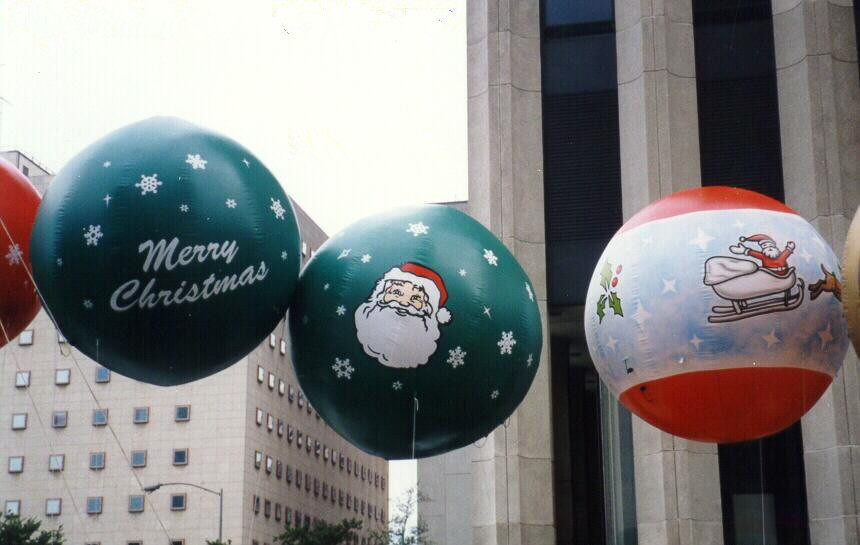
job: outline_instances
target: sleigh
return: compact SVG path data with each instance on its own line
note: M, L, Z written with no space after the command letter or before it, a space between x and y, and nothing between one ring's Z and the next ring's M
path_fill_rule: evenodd
M714 323L729 322L764 314L791 310L801 305L804 297L804 280L797 278L795 268L791 266L785 275L779 275L767 269L759 267L756 263L749 260L726 257L713 257L706 260L704 284L710 286L718 296L729 301L731 305L719 305L711 307L713 314L708 317L708 321Z

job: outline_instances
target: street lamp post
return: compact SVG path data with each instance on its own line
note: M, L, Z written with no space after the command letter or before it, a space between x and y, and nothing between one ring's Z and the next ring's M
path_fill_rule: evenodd
M223 487L217 491L198 485L192 483L180 482L170 482L168 483L159 483L149 486L143 488L143 491L149 494L164 486L179 485L190 486L219 496L219 523L218 538L222 542L223 534Z

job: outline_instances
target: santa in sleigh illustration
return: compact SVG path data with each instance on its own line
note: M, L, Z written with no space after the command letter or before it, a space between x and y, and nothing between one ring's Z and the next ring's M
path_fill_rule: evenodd
M717 295L732 304L712 306L713 315L708 316L708 321L714 323L729 322L764 314L791 310L801 305L804 297L804 281L796 275L795 268L788 265L788 260L795 248L795 244L790 240L781 252L773 239L766 235L758 234L739 238L740 243L729 247L731 253L756 258L760 263L748 259L720 256L711 257L705 261L704 284L711 287ZM748 247L743 243L756 243L760 250Z

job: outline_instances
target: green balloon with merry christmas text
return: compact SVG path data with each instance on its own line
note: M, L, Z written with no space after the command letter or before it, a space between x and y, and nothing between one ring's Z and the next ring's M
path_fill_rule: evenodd
M91 358L122 375L153 384L177 385L208 376L235 363L255 347L285 314L297 281L300 263L298 226L292 206L277 180L251 152L230 139L175 118L153 118L120 129L95 142L71 160L53 180L37 216L31 242L34 275L47 308L70 343Z
M329 425L364 451L390 459L431 456L467 445L488 434L511 414L525 396L537 372L542 343L540 313L533 285L515 258L497 238L469 216L446 206L424 206L401 209L362 220L326 241L303 271L290 312L290 336L296 373L307 397Z

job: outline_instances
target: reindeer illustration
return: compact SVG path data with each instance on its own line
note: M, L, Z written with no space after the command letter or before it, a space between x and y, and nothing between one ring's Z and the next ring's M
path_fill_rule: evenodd
M842 301L842 288L841 284L833 272L827 270L822 263L821 268L825 277L808 286L811 295L811 299L814 300L824 292L832 293L839 301Z

